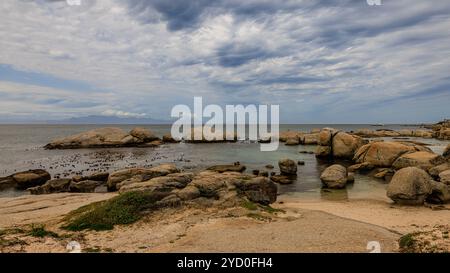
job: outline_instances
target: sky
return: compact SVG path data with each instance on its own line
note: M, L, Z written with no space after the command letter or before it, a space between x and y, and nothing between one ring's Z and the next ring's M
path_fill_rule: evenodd
M31 122L97 115L138 118L169 119L172 107L178 104L193 105L194 96L202 96L204 104L257 104L276 104L280 106L281 123L410 123L433 122L450 117L450 1L434 0L382 0L382 5L369 6L366 0L188 0L81 0L81 5L69 5L75 0L1 0L0 5L0 122Z

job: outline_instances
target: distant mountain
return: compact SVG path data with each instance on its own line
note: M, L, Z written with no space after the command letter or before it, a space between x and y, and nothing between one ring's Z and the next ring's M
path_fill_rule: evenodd
M173 122L169 120L161 120L149 118L143 118L123 117L95 115L89 115L91 116L80 117L76 117L68 119L60 120L51 120L46 123L53 124L170 124Z

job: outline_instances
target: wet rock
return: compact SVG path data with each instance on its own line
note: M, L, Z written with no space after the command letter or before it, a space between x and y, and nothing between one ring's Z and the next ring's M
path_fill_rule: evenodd
M412 205L419 205L423 204L425 200L432 192L432 187L431 183L432 179L425 171L419 168L415 167L408 167L399 170L395 173L387 188L387 196L395 202L399 204Z
M305 165L305 162L300 160L297 162L297 164L302 166Z
M270 174L266 171L260 171L259 174L259 176L268 177L269 175Z
M347 177L347 183L354 183L355 179L355 176L353 172L348 172Z
M207 168L207 170L221 173L226 172L241 172L245 171L246 167L243 165L237 164L233 164L235 165L218 165Z
M345 167L341 165L335 164L325 169L322 173L320 177L321 180L325 187L330 188L338 189L345 188L345 187L347 183L348 176L347 175L347 170Z
M12 177L0 177L0 191L7 189L12 188L16 186L16 183Z
M295 182L297 178L295 175L279 175L273 174L275 175L271 175L270 179L274 182L280 184L291 184Z
M389 168L380 168L382 169L378 169L376 173L373 176L376 178L383 179L387 181L388 180L394 175L394 170L393 170Z
M33 187L27 189L30 193L34 195L47 194L55 193L68 192L71 181L71 179L55 179L47 181L44 185Z
M19 189L23 190L28 188L31 187L39 186L45 184L48 180L52 179L51 178L50 174L46 171L41 169L35 169L37 170L32 170L21 172L14 174L11 176L15 182L16 184L16 188Z
M375 168L375 166L373 164L366 162L363 163L355 164L348 167L348 172L355 172L359 171L363 172L364 171L369 171Z
M418 167L425 170L429 170L431 168L441 164L445 162L445 159L441 155L435 154L431 152L419 151L421 152L417 152L409 153L405 154L396 159L392 166L395 169L399 169L407 167Z
M288 159L280 159L278 163L281 174L290 175L296 175L297 173L297 165L294 160Z
M84 181L76 182L71 182L69 187L69 191L72 192L90 193L95 192L96 188L102 184L100 181L88 180L82 180Z
M257 175L259 175L260 171L258 170L252 170L252 174Z
M264 167L268 169L272 169L275 167L273 165L269 164Z

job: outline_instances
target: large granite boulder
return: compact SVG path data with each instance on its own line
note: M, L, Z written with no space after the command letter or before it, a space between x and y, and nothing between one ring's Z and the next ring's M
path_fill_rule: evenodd
M316 156L319 158L331 157L347 159L352 159L356 151L362 146L368 142L358 136L350 134L330 128L323 128L318 135L318 146L316 150Z
M392 165L393 169L399 169L407 167L418 167L425 170L428 170L432 168L445 162L445 159L440 155L430 152L422 151L418 151L420 152L416 152L404 154L396 159Z
M123 193L133 191L154 191L165 192L170 191L174 189L181 189L186 187L188 183L192 182L193 174L191 173L174 173L164 176L156 177L151 179L147 181L140 182L124 185L120 188L119 193Z
M391 167L395 160L401 156L407 153L412 153L418 151L424 151L431 152L431 150L426 147L410 143L396 142L387 141L385 142L373 142L365 145L359 148L355 154L353 160L357 163L369 163L374 166L381 167Z
M415 167L408 167L399 170L395 173L387 188L387 196L395 202L400 204L411 205L419 205L423 204L427 197L431 194L433 189L431 184L432 178L423 170L419 168Z
M290 175L296 175L297 173L297 166L296 162L290 159L280 159L278 163L281 174Z
M116 171L110 174L107 182L107 186L109 191L113 191L117 190L116 185L125 180L135 177L139 177L139 181L146 181L156 177L163 176L173 173L179 172L179 171L174 164L162 164L156 167L146 168L130 168Z
M345 187L347 183L348 177L347 169L343 166L338 164L335 164L325 169L322 173L320 177L321 180L324 186L328 188L340 189Z
M333 157L342 158L346 158L351 159L354 155L357 150L366 143L361 137L348 134L344 132L339 132L335 134L332 140L332 153Z
M262 204L267 205L275 202L277 198L277 186L266 177L259 176L248 180L243 179L235 182L236 187L251 201Z
M15 181L15 187L18 189L24 190L31 187L39 186L45 184L48 180L52 179L50 175L47 171L39 169L35 169L37 170L32 170L21 172L14 174L10 177Z

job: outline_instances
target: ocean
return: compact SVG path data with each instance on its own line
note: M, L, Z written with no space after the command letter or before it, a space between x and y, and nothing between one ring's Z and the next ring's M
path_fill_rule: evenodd
M321 190L320 174L331 162L318 161L313 154L304 154L299 151L314 151L317 146L286 146L281 142L278 151L268 152L260 152L260 144L247 142L199 144L180 143L174 144L167 144L154 148L112 148L61 150L46 150L42 147L54 138L66 136L97 128L110 126L119 127L127 131L139 126L149 129L159 136L170 132L171 125L0 125L0 176L6 176L16 172L39 168L47 170L54 177L71 177L75 175L85 175L99 171L105 171L109 172L126 167L146 167L163 163L175 163L180 169L198 171L217 164L231 164L238 161L247 167L247 172L254 170L278 171L277 161L282 158L290 158L296 161L300 160L305 162L305 166L299 166L298 178L295 183L288 185L279 185L280 194L300 194L315 198L364 198L375 193L384 193L385 185L383 181L365 176L356 175L356 181L344 191ZM280 125L280 131L293 130L308 132L315 128L331 127L347 131L355 130L363 128L378 129L417 129L417 126L393 125L388 125L380 127L372 127L366 124L348 125L324 124L290 125ZM433 139L418 139L423 142L429 143L434 151L441 152L450 141L440 141ZM28 193L12 190L0 192L0 197L21 195ZM264 168L269 164L276 167L272 170ZM351 162L339 162L346 165Z

